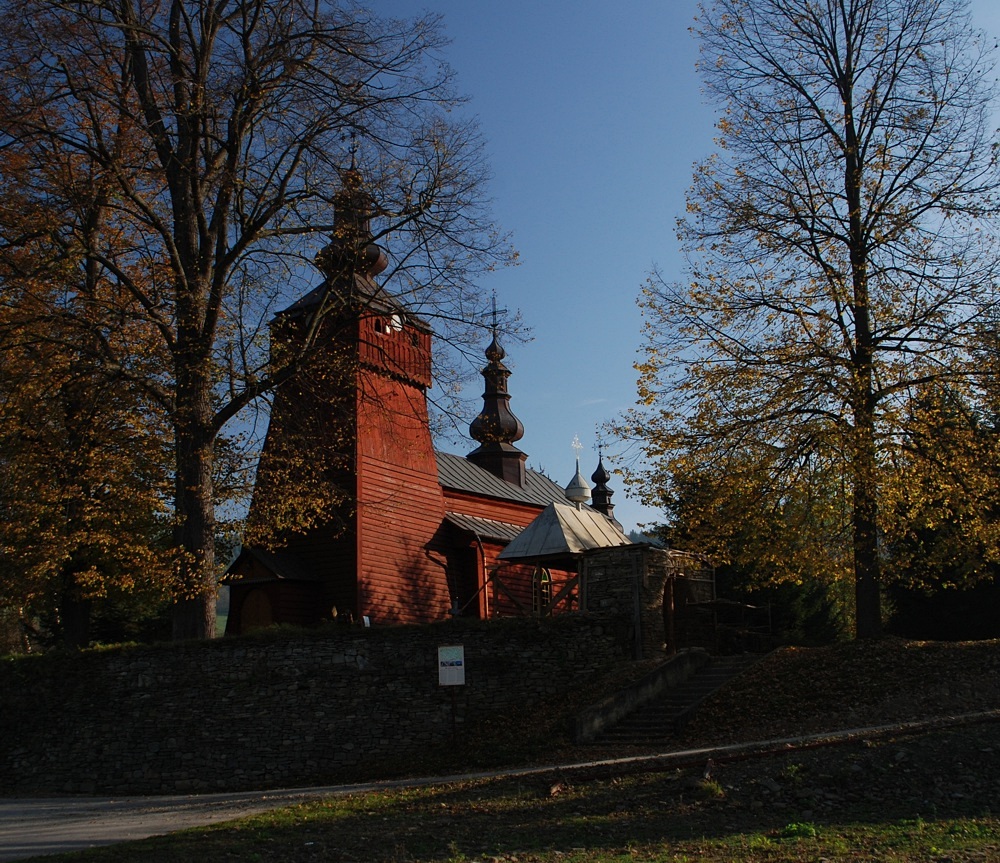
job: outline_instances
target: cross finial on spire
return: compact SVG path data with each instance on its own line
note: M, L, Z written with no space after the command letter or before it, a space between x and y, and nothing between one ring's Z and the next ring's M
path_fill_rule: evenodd
M497 307L496 291L493 289L492 294L491 311L490 313L492 322L491 327L492 333L495 339L498 333L499 320L499 316L503 314L507 314L509 310L505 308L499 309Z
M591 491L589 487L580 472L580 451L584 448L577 435L575 435L571 446L576 452L576 470L573 478L565 490L565 495L568 500L575 504L578 509L591 497Z
M353 129L350 133L350 154L351 158L350 167L352 171L356 170L356 159L358 148L357 138Z

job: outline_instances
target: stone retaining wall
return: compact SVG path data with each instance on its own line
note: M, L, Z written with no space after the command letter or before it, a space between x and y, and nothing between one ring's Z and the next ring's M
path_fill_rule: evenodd
M629 628L607 617L572 615L546 620L514 620L366 630L329 628L303 633L273 633L200 643L121 648L57 656L23 657L0 662L0 793L8 796L68 793L137 794L269 788L341 781L362 765L396 761L448 743L454 728L469 736L480 722L571 693L630 654L620 635ZM465 645L466 686L445 688L438 685L437 647L450 644Z

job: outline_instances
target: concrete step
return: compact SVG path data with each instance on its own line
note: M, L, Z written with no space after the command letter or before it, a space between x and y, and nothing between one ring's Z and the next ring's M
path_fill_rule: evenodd
M755 654L743 654L738 656L713 658L709 664L700 669L685 682L664 692L661 696L637 709L613 726L604 730L594 742L598 744L617 743L635 745L649 745L667 741L678 733L705 699L726 683L756 663L761 657Z

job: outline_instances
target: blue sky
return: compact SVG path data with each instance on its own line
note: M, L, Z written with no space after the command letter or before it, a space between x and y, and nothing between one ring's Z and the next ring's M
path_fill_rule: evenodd
M494 176L491 192L497 221L512 234L521 265L486 277L482 287L497 292L498 304L520 311L534 338L527 345L507 345L512 409L526 427L519 445L534 466L565 485L574 476L574 435L582 441L581 466L587 479L596 467L598 426L634 405L641 320L634 300L654 263L670 277L684 274L673 229L695 164L711 152L715 111L703 99L695 67L698 46L688 31L697 10L696 0L621 0L614 4L588 0L373 0L372 7L380 14L405 17L428 11L442 14L451 45L445 54L481 123ZM614 477L616 515L626 528L661 520L661 514L630 499L620 477ZM1000 36L1000 4L995 0L973 0L973 24ZM629 458L620 442L608 440L606 463ZM445 444L445 449L465 453L473 446Z

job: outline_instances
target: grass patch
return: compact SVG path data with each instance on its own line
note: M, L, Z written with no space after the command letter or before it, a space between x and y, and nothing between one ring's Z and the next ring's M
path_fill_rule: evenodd
M232 861L418 863L677 863L681 861L775 863L782 861L885 861L889 863L954 863L1000 859L1000 817L981 808L997 797L987 794L996 780L989 762L980 775L965 771L952 783L941 769L932 784L888 798L883 781L902 789L903 775L890 773L890 765L898 764L898 741L813 751L734 764L715 764L713 780L705 780L699 770L641 773L624 776L538 776L472 781L413 789L397 789L338 797L290 807L230 823L117 846L45 859L95 863L163 863ZM955 752L966 766L973 751L988 762L1000 739L1000 727L909 738L908 770L925 763L942 766L945 752ZM851 768L862 762L863 772Z

